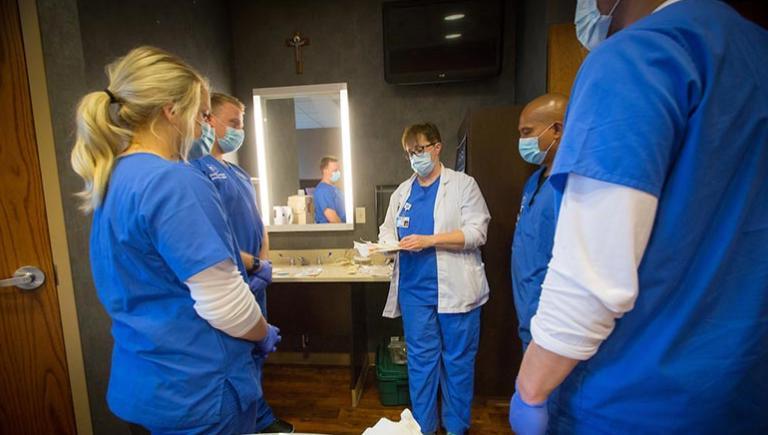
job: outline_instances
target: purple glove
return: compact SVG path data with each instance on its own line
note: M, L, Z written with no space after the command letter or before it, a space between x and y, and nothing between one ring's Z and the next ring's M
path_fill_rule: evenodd
M271 261L265 260L261 260L260 264L260 268L256 272L255 276L263 280L268 285L272 283L272 275L273 269Z
M527 404L520 398L517 390L512 397L510 402L509 421L511 427L515 434L522 435L542 435L546 433L548 421L547 401L534 405Z
M280 334L280 330L278 327L268 324L267 327L267 334L265 338L255 343L254 353L263 357L265 357L269 354L277 350L276 346L280 342L282 338Z
M267 282L256 274L249 277L249 287L252 292L256 295L262 294L266 289L269 283Z

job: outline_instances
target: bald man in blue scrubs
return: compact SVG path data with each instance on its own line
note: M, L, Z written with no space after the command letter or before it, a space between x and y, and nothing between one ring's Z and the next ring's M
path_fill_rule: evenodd
M556 220L555 190L548 180L563 132L563 123L568 98L559 94L545 94L528 103L521 113L519 121L519 151L522 158L528 163L539 166L538 170L529 178L524 187L522 202L517 220L511 252L511 265L513 293L519 326L518 330L524 350L531 340L530 322L537 309L542 285L551 256Z

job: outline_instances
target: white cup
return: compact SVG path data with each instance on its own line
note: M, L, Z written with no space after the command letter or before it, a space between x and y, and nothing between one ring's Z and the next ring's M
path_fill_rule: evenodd
M273 206L274 216L274 221L275 225L282 225L291 224L293 219L293 214L291 208L287 206Z

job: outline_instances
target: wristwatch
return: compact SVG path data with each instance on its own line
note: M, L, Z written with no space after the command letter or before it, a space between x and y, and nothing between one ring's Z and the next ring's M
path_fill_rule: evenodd
M251 268L248 271L249 274L253 274L257 272L260 268L261 267L260 263L260 259L258 257L254 256Z

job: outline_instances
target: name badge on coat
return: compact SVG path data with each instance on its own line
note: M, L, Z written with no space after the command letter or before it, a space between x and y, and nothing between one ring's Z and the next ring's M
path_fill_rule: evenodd
M397 219L396 224L398 228L409 228L410 218L411 217L403 216L399 216Z

